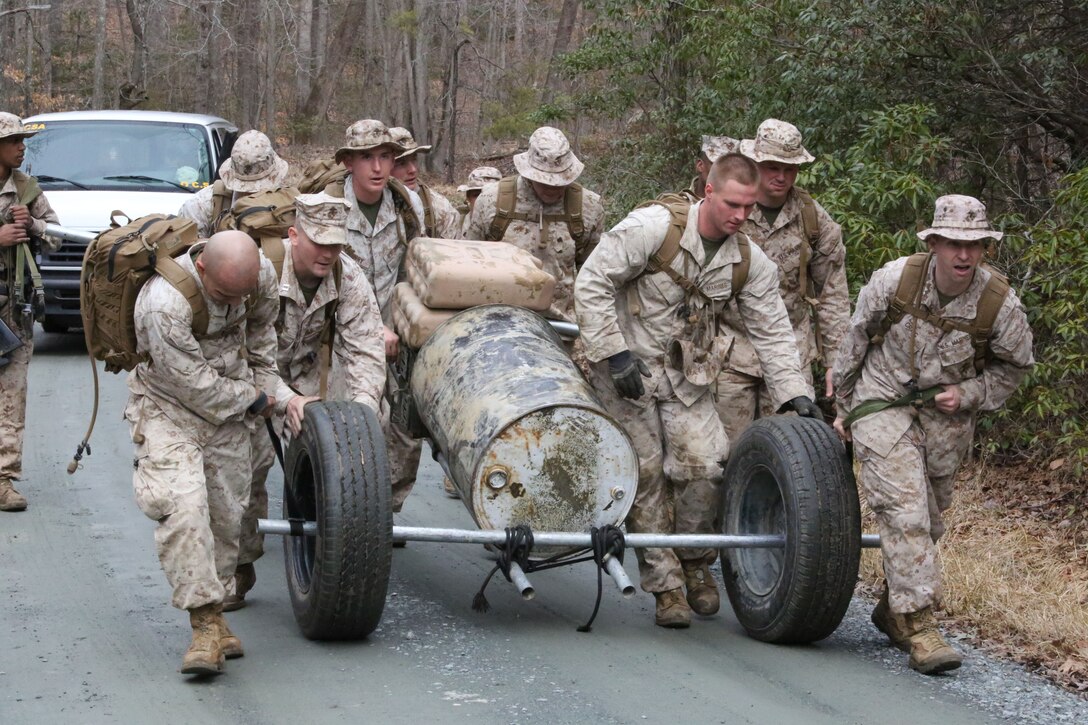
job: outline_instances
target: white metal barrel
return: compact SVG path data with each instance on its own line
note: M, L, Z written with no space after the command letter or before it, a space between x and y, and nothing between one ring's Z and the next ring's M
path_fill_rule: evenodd
M420 349L413 366L410 383L412 396L432 439L446 459L455 484L480 529L498 529L523 523L541 531L586 531L593 526L621 523L633 502L638 478L638 460L626 431L608 415L565 350L562 341L545 320L529 310L505 305L488 305L464 310L440 326Z

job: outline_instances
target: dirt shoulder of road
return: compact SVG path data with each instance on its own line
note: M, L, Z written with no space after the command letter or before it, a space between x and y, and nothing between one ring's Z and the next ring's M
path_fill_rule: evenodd
M1023 664L1074 693L1088 694L1088 489L1065 469L1063 460L1046 465L1026 464L1004 467L976 464L964 471L957 482L954 503L946 514L946 533L939 545L944 575L943 627L966 633L976 647ZM879 551L867 549L863 555L861 592L875 598L882 576ZM876 531L869 514L865 521L865 531Z

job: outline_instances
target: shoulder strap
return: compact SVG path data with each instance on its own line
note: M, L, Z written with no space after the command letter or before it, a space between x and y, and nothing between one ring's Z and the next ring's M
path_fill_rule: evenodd
M411 203L410 191L397 179L390 177L388 181L388 185L393 194L394 206L405 227L405 244L415 238L421 235L420 222Z
M233 193L226 187L224 182L220 179L215 181L212 186L212 203L211 224L212 230L218 230L221 222L226 215L230 213L233 197Z
M486 236L488 241L501 241L510 222L514 217L516 203L517 175L504 177L499 181L495 212Z
M645 208L652 205L664 206L670 212L670 221L669 226L661 245L651 257L645 270L649 273L654 273L671 269L670 265L680 251L680 240L686 228L692 202L677 194L662 194L658 198L641 203L636 208Z
M320 371L319 382L319 397L325 399L328 386L328 378L332 362L332 353L335 334L335 316L338 309L342 275L342 265L338 257L332 271L337 297L331 304L326 307L325 316L321 333Z
M802 205L801 213L803 232L806 241L813 247L817 245L820 239L820 231L817 211L815 202L812 197L805 189L795 186L794 188L797 193Z
M871 344L880 345L893 325L900 321L909 308L913 306L920 297L924 282L925 274L928 269L931 256L930 252L921 252L910 256L904 266L894 294L877 331L870 339Z
M991 275L977 303L976 316L970 331L975 351L974 365L977 372L982 371L990 354L989 342L997 316L1010 289L1007 279L993 268L987 267Z
M198 285L194 277L173 258L166 254L160 245L159 253L156 258L155 271L166 280L186 298L193 310L193 332L197 335L206 335L209 322L208 311Z
M423 223L426 236L431 237L435 237L435 220L430 191L425 185L420 184L418 194L423 205L424 215Z
M264 255L273 265L275 270L277 287L282 277L282 273L285 257L285 250L282 238L276 235L266 235L260 237L259 245Z
M569 233L577 245L582 245L585 237L585 228L583 212L583 187L575 182L567 186L564 198L564 209Z
M13 169L11 176L16 189L18 202L20 204L29 206L43 193L36 178L28 175L17 169Z

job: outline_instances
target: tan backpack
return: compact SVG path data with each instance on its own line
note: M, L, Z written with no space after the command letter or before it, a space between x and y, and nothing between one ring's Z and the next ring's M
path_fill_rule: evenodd
M200 335L207 331L208 313L196 281L191 274L179 265L175 258L187 252L196 241L198 235L196 223L188 219L155 213L120 225L117 217L128 218L118 211L111 213L111 227L94 238L85 250L80 287L80 306L88 352L93 358L104 361L106 370L114 373L131 370L145 357L137 352L134 312L137 296L146 282L157 273L184 295L193 309L193 330Z
M537 222L564 222L567 226L570 234L576 245L581 246L584 242L586 232L583 214L583 187L577 183L572 183L566 187L563 203L563 214L545 214L541 216L516 211L517 199L517 185L518 175L505 177L499 181L495 212L486 236L487 241L502 241L509 223L514 220Z
M989 343L997 316L1010 289L1007 279L993 268L986 266L991 274L977 304L975 318L970 322L953 321L931 312L920 304L921 298L932 256L931 252L921 252L910 256L905 265L894 295L876 334L871 336L870 343L877 345L882 344L888 331L907 314L930 323L946 332L956 330L969 333L975 350L974 366L977 373L981 373L992 356Z
M215 231L235 230L243 231L257 242L265 256L273 263L278 275L282 272L284 257L284 248L282 240L288 236L288 230L294 223L296 214L294 202L299 193L298 189L290 186L249 194L238 199L230 209L217 219Z

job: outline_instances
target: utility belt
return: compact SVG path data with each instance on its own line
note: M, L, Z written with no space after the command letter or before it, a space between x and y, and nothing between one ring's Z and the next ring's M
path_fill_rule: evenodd
M943 391L943 386L935 386L920 390L911 381L910 388L906 394L892 401L878 400L865 400L849 412L844 422L844 427L848 428L854 423L864 417L891 408L909 406L919 410L931 404L937 395Z

